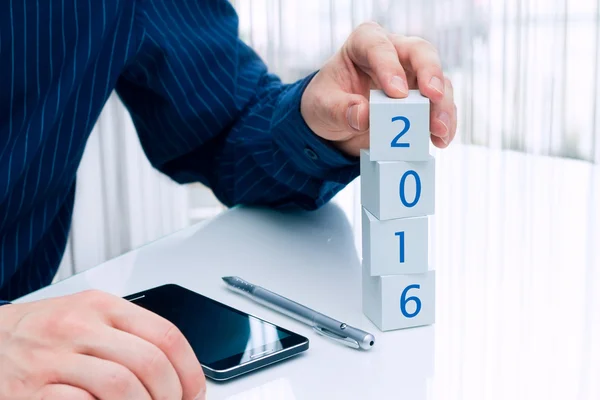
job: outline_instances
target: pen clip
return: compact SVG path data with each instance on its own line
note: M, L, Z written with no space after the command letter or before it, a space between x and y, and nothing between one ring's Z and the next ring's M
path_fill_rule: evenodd
M313 330L317 333L323 336L331 339L353 348L359 349L360 347L357 341L348 337L342 336L324 328L316 326L313 326Z

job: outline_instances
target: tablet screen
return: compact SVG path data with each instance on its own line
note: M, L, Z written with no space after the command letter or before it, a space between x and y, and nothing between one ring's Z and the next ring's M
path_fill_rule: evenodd
M234 366L248 361L255 355L268 351L282 349L297 342L294 337L298 335L201 295L197 293L176 285L165 285L124 298L159 315L170 321L180 329L193 348L201 364L219 370Z

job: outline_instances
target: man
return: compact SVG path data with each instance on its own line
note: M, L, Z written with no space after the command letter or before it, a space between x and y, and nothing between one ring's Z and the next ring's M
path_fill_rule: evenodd
M154 166L180 183L199 181L210 186L224 204L260 204L275 207L293 206L311 209L319 207L358 175L358 150L369 146L369 88L380 87L391 97L405 97L409 88L417 88L431 100L431 139L436 147L446 147L456 134L456 116L452 88L443 74L436 50L424 40L387 33L377 24L366 23L353 32L344 45L317 73L288 86L281 83L237 36L237 16L226 0L74 0L3 0L0 4L0 298L9 301L50 283L63 254L74 200L76 171L88 136L108 96L115 88L131 114L144 150ZM0 307L0 399L200 399L205 397L204 376L191 348L179 331L164 319L114 296L93 291L27 304L6 304Z

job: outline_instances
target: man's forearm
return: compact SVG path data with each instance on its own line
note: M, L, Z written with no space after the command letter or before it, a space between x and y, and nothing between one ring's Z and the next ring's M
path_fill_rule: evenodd
M242 86L253 81L255 94L226 134L220 139L204 145L192 152L169 163L163 170L180 182L192 181L198 179L209 185L221 201L229 206L241 204L281 207L291 206L306 209L314 209L321 206L359 174L359 159L344 155L324 140L315 135L306 124L300 112L300 104L303 92L311 76L289 85L281 84L275 76L266 73L266 68L258 77L258 68L247 68L240 74L249 74L240 80Z
M228 2L203 2L196 15L212 24L197 24L192 13L179 13L176 7L164 6L172 15L167 21L150 2L140 6L143 10L137 24L154 32L169 33L153 35L143 47L147 56L135 58L117 84L117 90L133 117L143 148L154 166L180 183L199 181L211 187L219 199L226 205L247 204L274 206L297 206L309 209L318 208L359 174L358 158L347 156L312 131L303 118L300 107L302 96L311 76L290 85L283 84L277 76L270 74L258 55L240 40L237 34L237 15ZM173 25L193 27L193 40L182 29L173 29ZM215 27L230 33L214 36ZM160 54L160 62L155 61L156 54Z

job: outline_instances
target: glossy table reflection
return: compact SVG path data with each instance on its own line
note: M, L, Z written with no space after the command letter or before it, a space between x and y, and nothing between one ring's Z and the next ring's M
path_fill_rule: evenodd
M352 226L343 210L332 203L316 212L282 213L261 209L239 208L228 211L210 221L184 230L19 300L25 301L96 288L122 296L168 282L176 283L305 335L311 340L311 349L302 356L227 383L209 383L209 399L398 399L475 400L490 399L600 400L600 211L600 170L589 163L456 146L450 150L436 153L436 215L430 219L430 263L437 271L436 325L382 333L361 313L360 266L360 226ZM262 307L228 291L219 278L224 275L238 275L375 334L378 342L370 352L356 351L314 335L308 327Z

